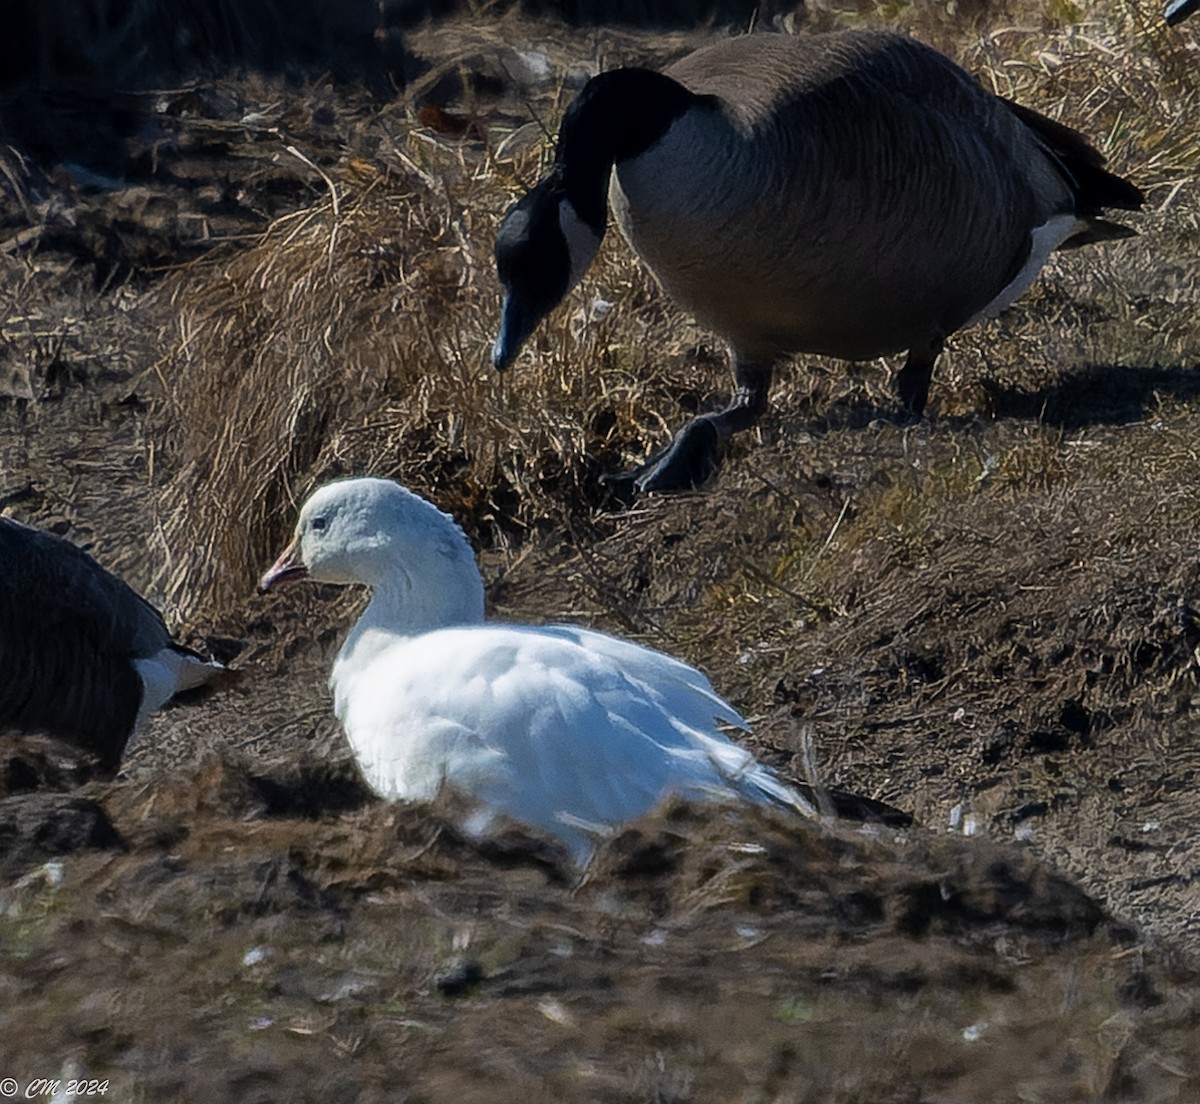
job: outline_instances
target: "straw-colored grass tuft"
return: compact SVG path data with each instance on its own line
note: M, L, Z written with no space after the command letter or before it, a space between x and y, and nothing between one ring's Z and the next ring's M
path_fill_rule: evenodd
M202 594L218 605L246 590L246 577L284 530L314 474L332 475L362 464L383 475L400 469L400 441L410 450L437 427L450 441L463 439L459 416L489 419L494 381L484 384L484 405L462 401L463 393L475 391L463 349L461 332L435 332L426 322L454 302L466 281L460 232L429 203L429 185L415 176L375 180L374 186L354 192L348 182L330 180L331 199L276 223L256 246L182 275L172 288L179 326L169 382L182 464L173 484L180 508L165 519L168 546L187 550L165 587L182 612Z
M294 519L296 504L319 480L354 472L396 477L434 496L487 543L507 540L563 512L585 512L603 497L599 474L643 447L634 399L647 385L621 371L604 311L567 310L542 329L536 363L521 362L501 377L487 359L499 304L489 255L494 223L511 197L511 163L493 176L469 169L462 150L415 129L395 151L396 169L376 172L361 162L325 173L327 200L278 222L251 248L218 256L178 273L166 289L178 321L163 368L177 469L164 497L165 571L159 582L175 613L186 619L201 606L213 613L239 601ZM627 254L605 268L634 300L650 300L650 288ZM421 156L433 170L420 166L406 148ZM613 368L602 377L592 365Z

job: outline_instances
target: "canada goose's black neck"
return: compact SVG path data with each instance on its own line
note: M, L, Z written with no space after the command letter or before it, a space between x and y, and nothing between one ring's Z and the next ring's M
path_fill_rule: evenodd
M640 155L664 135L674 121L701 99L670 78L648 69L630 68L604 72L589 81L567 111L560 129L555 166L566 197L580 218L599 235L603 237L606 221L608 181L613 164Z

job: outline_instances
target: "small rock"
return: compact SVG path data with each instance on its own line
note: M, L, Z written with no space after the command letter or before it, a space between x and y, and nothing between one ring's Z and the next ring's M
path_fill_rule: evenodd
M486 974L481 964L476 960L464 958L454 958L444 965L434 977L434 985L443 996L454 997L466 995L484 980Z

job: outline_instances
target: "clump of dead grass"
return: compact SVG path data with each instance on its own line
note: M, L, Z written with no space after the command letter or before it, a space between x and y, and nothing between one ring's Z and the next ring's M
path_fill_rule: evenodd
M552 519L585 513L604 496L598 474L621 463L624 443L639 452L645 381L602 306L566 309L536 339L537 356L501 377L487 360L499 306L490 259L492 228L512 194L513 163L488 162L486 151L447 143L426 130L410 126L393 147L389 169L357 161L322 172L327 200L275 223L258 243L181 271L165 289L178 320L162 370L175 473L163 501L175 504L161 518L167 556L160 584L175 612L186 618L202 605L213 613L240 601L271 548L291 525L298 500L324 478L364 472L400 478L452 509L487 544L508 541ZM605 265L606 280L628 301L653 297L628 256ZM531 178L537 170L526 153L523 168Z
M432 184L415 172L406 178L378 178L359 190L351 180L329 178L330 199L274 225L259 243L178 279L171 291L180 322L169 387L182 464L172 486L190 489L177 512L164 519L169 546L189 549L166 589L184 612L190 596L210 595L216 605L246 586L245 572L262 559L270 537L278 537L316 470L331 475L362 463L383 475L400 470L400 448L416 453L437 435L447 443L445 463L452 466L467 419L488 423L496 417L495 380L475 392L471 375L479 361L479 341L461 330L437 332L429 322L449 309L470 277L467 266L474 261L447 204L434 205ZM392 454L364 456L382 423L391 431ZM231 579L225 573L232 564L241 570ZM196 566L212 570L197 577Z

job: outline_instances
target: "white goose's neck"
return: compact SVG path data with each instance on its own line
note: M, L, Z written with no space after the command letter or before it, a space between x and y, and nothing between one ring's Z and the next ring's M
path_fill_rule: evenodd
M366 627L387 632L394 636L414 636L450 626L475 624L483 621L483 590L481 581L477 575L473 578L439 580L436 587L413 586L404 575L396 583L372 588L370 602L355 628Z
M362 668L383 648L401 638L411 638L447 627L480 624L484 617L484 597L482 580L472 558L465 564L446 564L440 578L420 581L401 568L385 583L372 586L371 598L365 610L349 633L338 657L335 673Z

